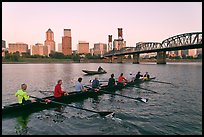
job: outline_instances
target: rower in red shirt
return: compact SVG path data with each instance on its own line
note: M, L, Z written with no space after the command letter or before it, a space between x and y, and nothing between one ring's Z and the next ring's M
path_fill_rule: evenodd
M126 85L128 81L127 80L123 75L123 74L122 72L118 79L118 82L121 84Z
M62 80L58 80L58 82L56 86L55 85L54 93L54 97L57 98L58 98L64 95L64 96L69 95L64 91L62 91L61 84L62 84Z

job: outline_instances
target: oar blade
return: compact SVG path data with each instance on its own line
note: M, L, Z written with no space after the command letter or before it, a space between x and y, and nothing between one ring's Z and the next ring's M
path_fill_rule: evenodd
M149 101L147 100L149 99L145 98L138 97L137 100L142 102L147 103Z
M104 117L111 114L113 117L114 113L115 112L105 111L101 111L103 112L98 112L100 116Z

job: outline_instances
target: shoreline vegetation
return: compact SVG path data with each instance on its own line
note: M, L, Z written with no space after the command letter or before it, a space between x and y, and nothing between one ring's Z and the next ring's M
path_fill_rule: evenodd
M78 61L74 61L71 59L61 59L45 58L23 58L17 61L12 61L2 60L2 64L49 64L53 63L58 64L58 63L60 64L77 63L110 63L108 60L104 59L81 59ZM167 64L169 62L186 62L184 63L193 62L201 62L202 64L202 59L166 59ZM150 62L153 63L155 62L156 64L156 59L140 59L140 63L146 63ZM124 58L123 63L131 63L134 61L131 59L125 59ZM117 63L117 60L116 60L112 63Z

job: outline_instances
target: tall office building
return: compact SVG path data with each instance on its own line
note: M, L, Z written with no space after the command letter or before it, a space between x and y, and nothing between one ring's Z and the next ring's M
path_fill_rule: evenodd
M46 39L44 43L44 45L48 47L48 55L52 52L50 51L55 51L55 47L54 34L50 28L49 28L47 32L46 33Z
M78 46L78 54L86 54L90 53L89 50L89 42L81 41L79 41Z
M64 29L64 36L62 38L62 53L65 55L72 55L72 40L71 33L71 29Z

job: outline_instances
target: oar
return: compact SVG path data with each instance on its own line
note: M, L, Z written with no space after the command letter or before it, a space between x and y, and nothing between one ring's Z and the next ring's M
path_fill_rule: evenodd
M101 91L108 94L116 95L128 98L132 99L146 103L148 100L149 99L141 98L142 97L135 98L123 95L115 93L109 92L108 91L99 89L99 93ZM93 87L91 87L87 85L83 85L86 87L91 89Z
M149 82L154 82L161 83L174 85L174 84L167 82L160 81L152 80Z
M34 96L30 96L30 97L35 98L41 100L42 100L53 103L62 105L75 108L78 109L79 109L91 112L96 113L97 113L101 116L105 116L110 114L113 113L115 112L111 112L105 111L107 112L103 111L105 112L98 112L93 110L85 109L87 108L82 108L74 106L59 102L51 100L46 100L39 98L38 98Z
M145 90L150 91L154 93L158 93L158 92L148 89L140 87L134 87L137 88Z
M39 92L42 93L46 92L50 93L54 93L54 91L44 91L40 90ZM78 91L74 91L72 92L66 92L69 94L80 93Z
M132 99L146 103L148 100L148 99L143 98L139 97L135 98L132 97L119 94L110 92L103 90L99 90L105 93L119 96L125 97L131 99Z
M99 79L99 82L108 82L106 79L106 81L104 80L105 81L101 80L101 81ZM94 80L89 80L90 83L94 82L92 81Z

